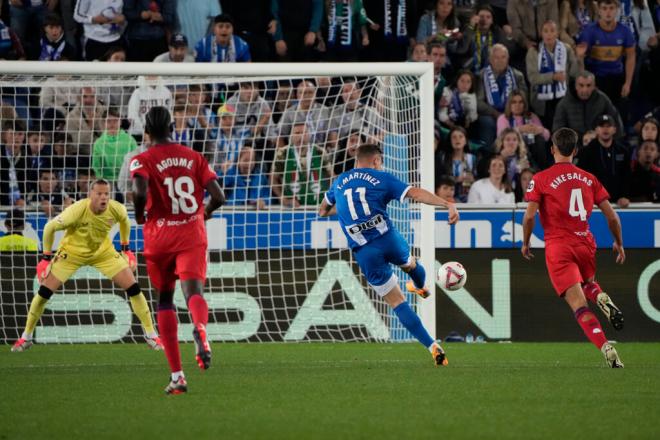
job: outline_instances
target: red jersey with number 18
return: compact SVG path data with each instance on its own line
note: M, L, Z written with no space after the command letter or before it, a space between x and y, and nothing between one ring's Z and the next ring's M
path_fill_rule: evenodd
M182 145L173 143L152 146L142 153L134 157L130 164L131 177L138 175L148 179L147 219L143 229L144 234L145 254L172 253L198 246L207 246L207 238L204 220L204 208L203 201L205 189L209 182L218 178L202 154Z
M594 239L589 229L588 220L592 212L594 204L598 205L604 200L609 199L609 194L595 176L569 163L557 163L549 168L534 175L527 189L525 197L525 201L539 203L539 213L546 243L559 240L570 243L587 243L595 247Z

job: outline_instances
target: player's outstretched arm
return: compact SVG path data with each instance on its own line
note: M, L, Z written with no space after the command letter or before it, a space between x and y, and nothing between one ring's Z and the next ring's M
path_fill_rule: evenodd
M459 214L454 203L448 201L424 189L416 187L411 187L406 194L406 197L424 204L447 208L449 212L449 216L448 220L449 224L454 224L458 222L459 218Z
M621 225L619 217L612 207L608 200L603 200L598 206L607 220L608 227L614 239L613 248L617 255L616 262L622 265L625 260L625 251L623 246Z
M534 229L536 212L538 211L539 205L537 202L529 202L523 219L523 243L521 248L521 252L524 258L529 260L534 257L530 250L530 241L533 229Z
M134 203L135 216L137 224L145 224L145 207L147 202L148 186L148 179L145 178L139 175L134 175L133 180L133 205Z
M224 193L220 187L217 180L212 180L207 184L206 189L210 196L210 199L205 207L205 214L204 212L205 219L209 219L214 211L225 203L225 198Z

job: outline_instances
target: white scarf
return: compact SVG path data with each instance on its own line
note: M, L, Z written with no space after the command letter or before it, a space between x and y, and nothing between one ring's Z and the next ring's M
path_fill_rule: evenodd
M552 58L542 41L539 46L538 63L539 73L543 74L545 73L566 72L567 52L565 45L561 41L557 40L555 44L554 53ZM557 99L565 96L567 88L566 81L559 82L554 80L551 84L542 84L538 85L537 92L538 99L543 101Z
M212 38L211 57L210 63L218 63L218 53L219 49L223 51L223 54L221 62L236 62L236 51L234 37L235 36L231 35L229 41L228 49L220 48L215 37Z
M498 111L502 112L510 95L513 90L517 89L517 85L513 71L509 66L504 73L505 77L505 90L500 90L491 65L489 64L484 70L483 79L486 96L488 103Z

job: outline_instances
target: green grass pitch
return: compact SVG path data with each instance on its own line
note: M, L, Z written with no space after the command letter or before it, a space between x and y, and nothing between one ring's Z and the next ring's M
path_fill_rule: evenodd
M321 343L317 344L215 344L213 368L201 373L193 363L193 345L182 345L182 354L190 390L187 395L167 396L162 391L169 378L164 354L150 351L143 345L90 345L36 346L26 353L9 353L9 346L0 347L0 439L131 439L135 438L220 439L302 439L527 438L658 438L660 401L660 344L629 343L616 345L627 368L620 370L607 369L598 350L586 343L447 344L449 367L434 368L429 354L416 344Z

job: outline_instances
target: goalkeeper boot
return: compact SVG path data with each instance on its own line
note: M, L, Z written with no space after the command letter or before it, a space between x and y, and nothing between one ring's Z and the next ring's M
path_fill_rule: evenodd
M156 351L163 351L164 349L163 345L160 338L156 335L157 336L145 336L145 340L149 348Z
M434 360L436 366L444 366L448 365L448 361L445 353L441 346L436 342L433 345L432 352L432 356Z
M602 353L605 357L606 363L610 368L624 368L624 365L620 359L618 354L615 348L609 343L605 343L601 348Z
M614 304L608 294L604 292L602 292L597 295L597 304L600 309L603 313L608 319L615 330L622 330L624 323L624 318L623 314L619 308Z
M20 339L15 342L11 349L11 352L23 352L27 350L33 345L33 341L30 339L26 339L22 337Z
M187 383L184 377L180 376L177 380L171 380L167 387L165 389L165 393L169 395L175 395L182 394L187 392Z
M426 298L430 296L430 291L425 287L421 288L417 288L413 282L413 281L408 280L406 284L406 288L408 292L414 293L421 297L422 298Z
M193 336L196 347L196 360L198 365L200 369L205 370L209 368L211 361L211 348L209 343L208 343L206 330L204 324L198 324L193 331Z

